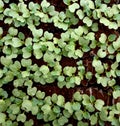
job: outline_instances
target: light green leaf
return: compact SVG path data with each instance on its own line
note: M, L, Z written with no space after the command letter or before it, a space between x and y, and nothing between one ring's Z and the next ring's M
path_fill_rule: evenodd
M104 103L104 101L99 99L97 99L95 103L95 108L100 111L102 110Z
M69 111L68 112L72 114L73 112L72 106L71 102L66 102L65 105L65 109Z
M92 21L89 17L85 17L83 20L83 21L88 27L92 26Z
M111 2L111 0L105 0L103 1L107 4Z
M27 94L31 96L34 96L36 94L37 90L37 88L35 87L28 87L27 90Z
M61 95L58 95L58 99L56 104L59 106L63 106L65 102L65 98Z
M80 91L79 93L78 91L74 93L73 98L77 101L81 101L82 99L82 95L81 97Z
M23 114L19 114L17 117L17 121L19 122L19 121L24 123L26 120L26 116L23 112Z
M78 3L74 3L70 5L69 4L69 8L70 12L74 13L76 9L80 8L79 7L79 4Z
M27 71L22 71L22 73L21 73L23 78L25 78L29 76L31 74Z
M106 50L104 50L100 48L97 53L97 55L101 58L105 58L107 54Z
M34 54L36 59L41 59L43 55L42 51L39 49L34 49L33 54Z
M6 119L6 115L5 114L0 112L0 124L5 122Z
M41 3L41 6L44 8L46 8L50 6L50 3L46 1L48 0L43 0Z
M14 47L18 47L22 46L22 42L19 38L15 37L13 37L12 40L12 46Z
M64 4L69 5L70 5L71 0L63 0Z
M116 60L119 64L120 60L120 53L117 53L116 58Z
M32 102L29 100L23 100L22 106L23 107L21 108L27 112L31 111L32 107Z
M79 9L79 10L76 11L77 16L78 14L79 19L81 19L81 21L84 17L85 16L83 11Z
M48 74L49 70L48 66L44 65L43 64L40 68L40 70L43 74L47 75L45 74Z
M120 98L120 90L116 90L114 91L113 92L113 96L116 100L119 96Z
M44 113L45 114L49 114L49 113L51 110L51 106L47 104L46 104L42 106L41 109Z
M119 101L116 105L118 111L120 111L120 104Z
M82 120L83 118L83 112L84 111L80 110L75 112L75 117L76 115L77 120Z
M101 43L105 43L107 38L106 34L102 33L100 36L99 40Z
M65 125L68 121L68 120L65 116L61 116L58 120L59 125L61 126Z
M108 37L108 39L110 42L115 41L116 37L117 38L116 34L110 34Z
M81 58L82 58L83 54L83 53L80 49L76 49L78 50L75 50L75 55L76 55Z
M41 92L39 89L36 93L36 97L39 99L43 99L45 96L45 92Z

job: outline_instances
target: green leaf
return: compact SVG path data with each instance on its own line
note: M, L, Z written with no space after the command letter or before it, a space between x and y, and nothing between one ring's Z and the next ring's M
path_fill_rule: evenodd
M4 0L5 3L9 3L9 0Z
M40 8L39 4L31 2L29 2L29 6L28 6L30 10L33 10L31 11L36 12L34 11L38 9L39 11Z
M120 53L117 53L116 58L116 60L119 64L120 60Z
M113 95L114 99L118 99L116 98L120 97L120 90L115 90L114 92L113 90Z
M85 16L83 11L79 9L79 10L76 11L76 13L80 20L81 18L81 21L84 17Z
M73 102L72 107L74 111L76 111L80 110L81 105L80 104L79 102Z
M3 33L3 29L4 28L0 27L0 37Z
M68 6L70 7L68 7L70 11L70 12L74 13L76 9L80 8L79 7L79 4L78 3L74 3L70 5Z
M115 72L116 72L116 75L120 77L120 70L117 69Z
M100 36L99 40L101 43L105 43L107 38L106 34L102 33Z
M26 121L25 120L24 126L33 126L34 122L31 118L30 120Z
M27 71L22 71L21 73L23 78L25 78L29 76L31 74Z
M39 99L43 99L45 96L45 92L41 92L39 89L36 94L36 97Z
M113 48L113 45L108 45L108 51L111 55L112 54L115 52L114 46Z
M85 17L83 20L83 21L88 27L92 26L92 21L89 17Z
M120 48L120 43L119 39L120 41L120 37L117 41L113 42L113 46L116 51L118 48Z
M0 112L0 124L5 122L6 119L6 115L5 114Z
M63 106L65 102L65 98L61 95L58 95L58 99L56 104L59 106Z
M116 105L118 111L120 111L120 104L119 101Z
M39 107L36 105L34 105L31 110L32 115L37 115L38 111L39 111Z
M23 47L22 51L23 53L23 58L26 58L24 59L29 58L31 57L31 53L30 49L29 51L27 47Z
M93 114L92 114L90 118L90 124L93 125L97 124L97 116Z
M18 34L18 29L14 28L15 27L10 27L8 31L10 35L15 36Z
M79 76L75 76L74 79L76 85L80 85L81 79Z
M0 112L5 112L7 108L5 100L0 100Z
M80 110L75 112L75 117L76 115L77 120L82 120L83 118L83 112L84 111Z
M90 103L88 103L85 107L87 111L88 109L88 112L94 112L95 110L94 106Z
M114 20L118 20L119 22L120 18L120 14L115 14L113 17Z
M4 7L4 2L2 1L0 1L0 9Z
M19 31L18 36L20 40L24 40L25 38L25 37L24 33L20 32Z
M41 109L44 113L45 114L49 114L49 113L51 110L51 106L47 104L46 104L42 106Z
M97 81L98 85L99 83L102 84L103 87L106 87L108 83L109 79L108 77L98 77Z
M95 33L91 32L90 31L87 35L87 36L84 37L88 40L93 40L91 41L95 40Z
M17 47L21 47L22 46L22 42L19 38L15 37L13 37L12 40L12 46L16 48Z
M104 67L102 65L101 61L96 59L94 59L92 63L93 67L95 67L96 72L99 74L103 73L104 71Z
M30 59L22 59L21 61L21 65L24 67L28 67L32 65L32 60Z
M15 87L23 86L24 80L22 79L18 79L14 80L13 84L14 84Z
M109 29L113 29L117 30L118 28L118 24L115 22L109 22L109 26L108 27Z
M69 5L70 5L71 0L63 0L64 4Z
M108 81L108 85L111 87L112 87L116 84L116 80L114 79L112 79Z
M89 124L87 122L79 121L78 120L77 126L89 126Z
M19 106L15 104L11 104L10 107L11 111L12 109L12 114L18 114L20 111L20 107Z
M103 1L107 4L111 2L111 0L105 0Z
M65 105L65 109L69 111L68 112L72 114L73 112L72 106L71 102L66 102Z
M100 112L99 115L101 120L103 121L107 121L108 119L107 115L108 117L108 109L107 111L104 107Z
M104 50L100 48L97 53L97 55L101 58L105 58L107 54L106 50Z
M87 106L87 104L88 106L90 102L90 98L87 94L83 94L82 96L83 98L83 102L82 100L83 105Z
M48 33L50 32L46 31L44 32L44 36L47 40L51 40L53 37L53 33Z
M98 23L93 23L91 27L91 28L93 32L97 32L98 30Z
M12 60L11 59L7 57L1 56L0 59L1 64L3 64L5 66L10 66L8 65L12 64Z
M27 90L27 94L31 96L34 96L36 94L37 88L35 87L28 87Z
M63 82L65 78L64 76L59 76L58 79L59 82Z
M59 114L61 112L60 107L56 106L53 107L53 112L57 114Z
M41 59L43 55L42 51L39 49L34 49L33 54L34 54L36 59Z
M100 23L104 24L106 26L110 26L110 22L107 18L103 17L100 18Z
M108 37L108 39L110 42L115 41L116 37L117 38L116 34L110 34Z
M21 108L27 112L31 111L32 107L32 102L29 100L23 100L22 106L23 107Z
M40 71L45 75L49 73L49 69L48 66L44 65L43 64L40 68Z
M97 99L95 103L95 108L100 111L102 110L104 103L104 101L99 99Z
M92 79L93 74L91 73L93 72L88 71L85 76L87 76L85 77L89 80Z
M52 96L52 99L51 99L53 103L57 103L58 99L58 97L56 93L55 92Z
M84 30L82 26L79 26L78 28L73 31L75 31L75 35L76 33L79 37L80 36L82 35L84 31L82 30Z
M45 0L43 0L41 3L42 8L46 8L50 6L50 3Z
M89 112L85 111L84 113L83 111L83 116L85 119L89 119L90 117L90 116Z
M65 75L69 76L73 76L71 75L76 72L76 67L71 67L68 66L64 67L63 71Z
M75 50L75 55L76 55L81 58L83 57L83 53L80 49L76 49L78 50Z
M20 113L17 117L17 121L19 122L19 121L24 123L26 120L26 116L23 112L21 115Z
M58 120L59 125L61 126L65 125L68 121L68 120L65 116L61 116Z

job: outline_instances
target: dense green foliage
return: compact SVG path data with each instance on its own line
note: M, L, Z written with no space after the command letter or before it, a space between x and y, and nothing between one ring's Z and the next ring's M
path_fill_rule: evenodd
M96 125L97 123L101 126L105 126L105 122L110 122L114 126L120 126L120 103L118 102L108 107L102 99L97 99L91 95L83 94L78 91L74 92L73 97L70 101L66 101L63 95L52 94L52 96L46 96L46 92L43 92L37 89L35 83L39 83L41 85L49 85L56 81L58 87L61 88L65 87L69 89L81 85L81 81L85 79L91 80L93 75L92 71L86 71L86 69L82 59L85 53L90 52L97 48L97 51L92 60L92 65L95 72L95 77L97 81L96 85L100 85L104 87L110 87L113 91L112 95L114 99L120 98L120 86L116 79L120 77L120 70L119 66L120 62L120 36L114 32L106 35L106 32L100 33L99 37L96 37L100 29L99 24L106 26L109 30L114 31L120 27L120 4L114 4L111 6L107 6L110 2L110 0L95 0L94 2L91 0L63 0L64 4L67 6L65 11L60 12L55 10L55 7L45 0L42 0L41 4L30 2L27 6L23 0L19 0L18 4L13 2L9 4L10 0L0 0L0 22L2 22L9 27L6 34L4 31L4 27L0 26L0 126L17 126L21 121L26 126L30 126L34 125L34 120L30 119L28 121L26 113L30 113L35 116L39 120L44 120L46 126L52 125L55 126L73 126L69 124L69 120L71 117L78 121L76 126L81 126ZM63 32L60 33L60 37L56 37L53 33L40 28L41 23L52 24L57 28ZM63 56L69 58L76 60L76 66L65 66L64 69L60 63ZM11 96L3 87L8 84L11 84L14 88ZM43 60L46 64L40 66L32 61L32 56L34 56L36 60ZM30 31L27 35L23 32L18 30L22 27L23 31L25 27ZM105 58L114 62L110 64L101 61ZM24 87L28 88L26 92L20 88ZM78 25L80 21L83 25ZM75 47L79 44L79 48Z

